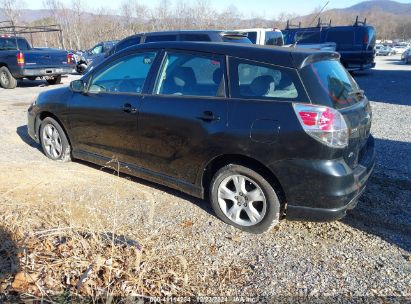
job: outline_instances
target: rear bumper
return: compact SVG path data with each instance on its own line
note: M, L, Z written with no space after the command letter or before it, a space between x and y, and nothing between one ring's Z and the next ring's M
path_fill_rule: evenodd
M19 78L30 77L51 76L56 76L60 75L69 74L73 72L74 68L74 66L69 66L65 67L54 67L30 68L26 67L21 69L20 70L16 76Z
M376 63L374 62L366 64L352 64L348 63L346 69L349 71L354 71L370 69L374 68L376 65Z
M365 152L361 157L359 163L355 169L349 168L343 159L329 160L290 160L273 170L283 188L287 202L286 214L286 218L290 220L321 221L330 221L339 219L345 216L347 210L355 207L358 199L364 191L367 182L374 169L375 163L375 156L374 139L370 134L367 144Z

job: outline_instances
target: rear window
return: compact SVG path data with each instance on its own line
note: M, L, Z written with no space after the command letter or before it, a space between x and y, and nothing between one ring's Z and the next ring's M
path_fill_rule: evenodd
M352 77L343 67L339 61L335 60L326 60L322 61L316 62L303 68L301 74L303 80L306 88L311 99L314 104L319 104L329 106L338 109L344 108L352 105L358 102L363 98L359 91L359 87Z
M328 30L326 41L329 42L334 42L340 44L353 44L354 42L354 30L330 30L329 32Z
M300 32L296 33L295 40L297 42L303 44L316 43L320 43L320 33L319 31L313 32L314 31L309 32L305 31L306 32Z
M232 35L223 35L222 38L223 42L238 43L245 43L250 44L252 43L248 38L244 36Z
M284 43L283 36L281 32L273 31L266 31L265 34L265 45L269 45L280 46L284 45Z
M18 44L18 49L21 50L26 50L31 49L25 39L17 38L0 38L0 50L16 50ZM16 43L17 40L17 45Z
M154 42L171 41L175 41L177 40L177 36L175 35L154 35L150 36L147 36L145 40L145 43Z

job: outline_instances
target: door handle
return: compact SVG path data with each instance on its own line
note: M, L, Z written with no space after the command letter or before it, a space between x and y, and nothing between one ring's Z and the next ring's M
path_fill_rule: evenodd
M130 104L131 103L127 103L123 105L123 111L127 113L133 114L137 113L137 109Z
M213 114L213 112L209 111L204 111L202 115L196 118L205 122L209 122L218 121L220 120L220 117Z

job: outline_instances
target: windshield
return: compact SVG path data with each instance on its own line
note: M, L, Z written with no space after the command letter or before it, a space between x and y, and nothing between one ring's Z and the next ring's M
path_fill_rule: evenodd
M343 67L339 61L335 60L326 60L313 63L303 68L301 72L306 88L313 103L329 106L338 109L344 108L352 105L362 100L363 94L358 85L352 77Z

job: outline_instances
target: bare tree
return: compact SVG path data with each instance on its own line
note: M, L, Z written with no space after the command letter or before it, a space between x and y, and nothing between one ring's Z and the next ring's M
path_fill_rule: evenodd
M20 15L20 11L25 5L25 4L24 0L0 0L0 10L6 18L16 24L19 20Z

